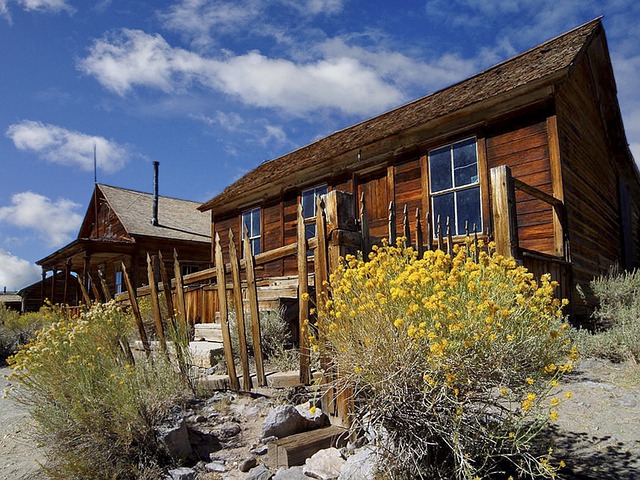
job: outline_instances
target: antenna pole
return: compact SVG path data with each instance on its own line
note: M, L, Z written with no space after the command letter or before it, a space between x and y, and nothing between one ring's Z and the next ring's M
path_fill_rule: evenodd
M95 140L93 144L94 150L94 159L93 157L94 163L94 184L97 184L97 162L96 147L96 143Z

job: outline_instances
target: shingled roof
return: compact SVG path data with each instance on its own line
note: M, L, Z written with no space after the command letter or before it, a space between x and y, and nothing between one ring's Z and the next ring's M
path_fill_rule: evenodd
M125 228L129 235L155 237L176 240L197 241L201 242L210 241L210 218L196 209L200 203L191 201L159 196L158 203L158 213L159 225L155 226L151 224L153 198L152 194L110 186L98 183L98 187Z
M222 209L226 203L262 187L283 183L292 173L317 167L337 156L387 138L462 109L509 92L533 82L542 82L546 79L555 79L557 75L567 71L589 41L601 28L601 17L600 17L456 84L373 118L332 134L297 150L275 159L263 163L226 188L218 195L199 207L201 211Z

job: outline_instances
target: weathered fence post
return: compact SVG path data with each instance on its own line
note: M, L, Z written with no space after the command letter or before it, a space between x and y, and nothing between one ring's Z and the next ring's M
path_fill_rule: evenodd
M162 255L161 251L158 251L158 256L160 269L161 281L163 285L163 291L164 293L168 316L170 320L173 324L174 328L176 327L175 320L175 312L173 302L172 292L171 285L166 269Z
M519 248L514 184L509 166L504 166L495 167L490 170L491 180L491 187L493 203L493 213L495 245L496 252L506 257L519 258Z
M228 310L226 290L226 282L225 267L219 234L216 231L215 238L215 251L214 249L217 288L219 300L218 301L220 313L221 330L223 339L223 343L227 367L227 371L229 376L231 389L237 391L241 390L236 372L230 333L228 319Z
M128 293L132 311L135 319L141 341L146 355L149 356L151 352L149 343L144 326L139 308L135 291L131 282L124 262L121 262L123 277L124 282Z
M229 228L229 250L233 287L233 294L236 313L236 318L239 342L241 364L243 375L243 390L250 391L252 387L249 365L244 318L244 312L241 285L240 271L239 264L239 260L232 230Z
M411 237L409 220L408 215L408 206L405 202L403 212L403 226L404 246L405 248L411 246Z
M175 248L173 253L174 263L174 274L176 285L176 293L177 307L176 311L178 320L183 327L187 332L189 326L187 318L184 291L184 287L182 273L177 251Z
M166 353L167 351L166 339L165 338L160 307L158 297L153 266L150 255L147 253L147 270L149 285L150 295L157 335L162 351Z
M112 300L112 297L109 289L103 274L101 270L99 268L98 270L98 274L105 301L109 301Z
M369 223L368 216L366 211L366 207L365 198L364 192L362 192L360 199L360 229L362 237L361 249L363 257L366 261L371 250L371 239L369 233Z
M418 254L418 258L422 260L424 252L423 237L422 228L420 214L420 208L417 206L415 215L416 235L416 250Z
M304 385L310 384L310 354L308 334L309 310L308 275L307 255L308 247L306 238L302 204L298 204L297 231L297 246L298 288L299 320L299 338L300 360L300 382Z
M392 200L389 205L388 231L388 242L389 246L395 246L397 237L396 230L396 221L395 206Z
M254 259L251 244L245 224L242 225L243 241L243 247L247 281L247 295L249 300L251 323L253 346L254 357L256 368L256 375L259 386L267 386L267 381L264 370L264 362L261 341L261 334L258 299L257 289L255 280Z

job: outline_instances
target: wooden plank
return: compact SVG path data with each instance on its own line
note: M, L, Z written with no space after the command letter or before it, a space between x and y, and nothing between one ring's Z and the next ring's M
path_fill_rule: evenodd
M406 203L405 203L403 211L403 235L405 239L404 243L405 247L407 247L411 246L411 236L409 220L408 215L408 207Z
M299 286L298 294L299 312L299 338L300 360L300 382L304 385L310 384L310 353L308 337L308 323L309 311L308 284L307 245L304 220L302 210L302 204L298 204L298 211L297 243L298 247L297 258Z
M185 329L185 331L189 331L187 317L182 273L177 251L175 248L173 252L174 264L174 276L176 296L177 303L176 314L179 322Z
M176 328L175 319L175 312L173 302L172 292L170 280L168 276L162 255L161 251L158 251L158 255L160 270L161 280L163 287L163 291L169 319L173 324L175 330L175 326Z
M327 237L325 205L321 197L318 197L316 207L316 234L317 246L314 250L314 267L316 298L316 303L319 310L323 310L324 304L328 297L328 282Z
M493 205L494 231L494 236L496 247L496 252L506 257L511 257L518 258L518 249L519 245L518 241L517 218L515 210L515 196L513 182L509 167L505 166L491 168L491 182Z
M553 196L564 204L564 193L561 158L557 124L557 117L553 115L547 118L547 134L549 145L549 157L553 190ZM566 259L569 251L568 238L566 234L566 210L559 212L554 208L554 250L557 255L563 255Z
M104 277L104 275L100 269L98 269L98 274L101 286L105 301L109 301L112 300L112 296L109 289L106 281Z
M249 365L244 318L244 312L241 286L240 269L238 257L232 229L230 227L229 232L229 252L231 267L233 290L234 305L235 305L241 364L243 379L243 390L250 391L252 387Z
M125 263L121 261L121 265L124 283L128 293L131 307L138 330L139 335L146 355L149 356L151 352L150 345L146 333L139 308L135 292L129 277Z
M218 302L220 314L220 320L222 336L228 373L232 390L239 391L240 389L239 381L236 373L228 319L228 308L226 290L226 285L224 263L222 249L220 245L220 237L216 231L215 238L215 267L217 271L217 280Z
M360 196L360 227L362 239L362 244L361 249L364 259L366 260L371 250L371 243L370 230L368 216L366 209L366 204L364 192Z
M396 223L395 206L393 201L391 201L388 208L389 212L388 221L388 240L389 246L395 246L396 242Z
M512 178L513 183L514 187L530 195L551 205L556 206L561 206L563 205L562 201L552 196L545 193L539 189L532 186L528 184L517 178Z
M418 258L422 260L424 252L423 237L421 221L420 208L417 206L415 215L416 243L416 250L418 254Z
M320 450L332 447L340 448L346 445L349 433L347 429L337 426L331 426L292 435L270 442L268 446L268 451L267 464L272 470L276 470L282 467L287 468L295 466L303 465L307 459Z
M95 282L94 282L93 278L89 272L88 276L91 290L94 296L96 302L101 302L101 296L99 291L97 287L97 283ZM55 278L55 272L54 270L54 274L52 278Z
M156 331L157 336L163 352L167 352L167 347L162 320L159 302L153 267L150 255L147 253L147 272L149 284L149 288Z
M75 277L77 278L82 294L85 303L87 307L91 307L91 302L90 297L86 288L80 276ZM44 283L44 278L43 279L43 285ZM44 277L44 273L43 272L43 277Z
M249 301L254 358L256 369L256 375L259 386L266 386L267 382L264 369L264 361L261 344L260 318L259 317L258 297L256 284L252 249L247 230L243 224L243 246L246 269L247 287L247 294Z

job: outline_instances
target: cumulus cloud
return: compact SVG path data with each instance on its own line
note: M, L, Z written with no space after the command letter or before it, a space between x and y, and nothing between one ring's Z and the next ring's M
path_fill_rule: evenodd
M41 279L41 268L0 248L0 288L6 287L10 290L17 290L33 283Z
M9 126L5 133L13 142L16 148L20 150L34 152L49 162L67 166L79 167L88 171L93 170L94 147L95 143L97 154L97 167L108 173L112 173L124 167L130 155L126 148L101 136L92 136L80 132L68 130L61 127L36 121L26 120Z
M291 60L267 57L256 51L220 59L210 58L179 48L172 47L159 35L150 35L138 30L123 29L119 35L97 40L91 48L89 56L80 61L79 68L85 73L93 76L106 88L120 95L124 95L137 85L174 93L193 84L234 96L246 105L280 109L291 114L300 115L318 109L333 109L349 114L370 114L399 103L402 99L402 93L396 86L385 81L376 70L352 58L340 56L297 63Z
M11 199L12 205L0 207L0 222L6 222L14 226L35 231L48 246L57 247L66 244L72 239L72 235L78 231L82 221L82 216L76 211L82 206L70 200L62 198L54 201L45 196L29 191L14 194Z
M0 17L4 17L11 24L12 18L9 9L9 4L13 2L27 11L33 11L41 13L57 13L65 10L69 14L75 13L76 9L69 4L66 0L0 0Z

